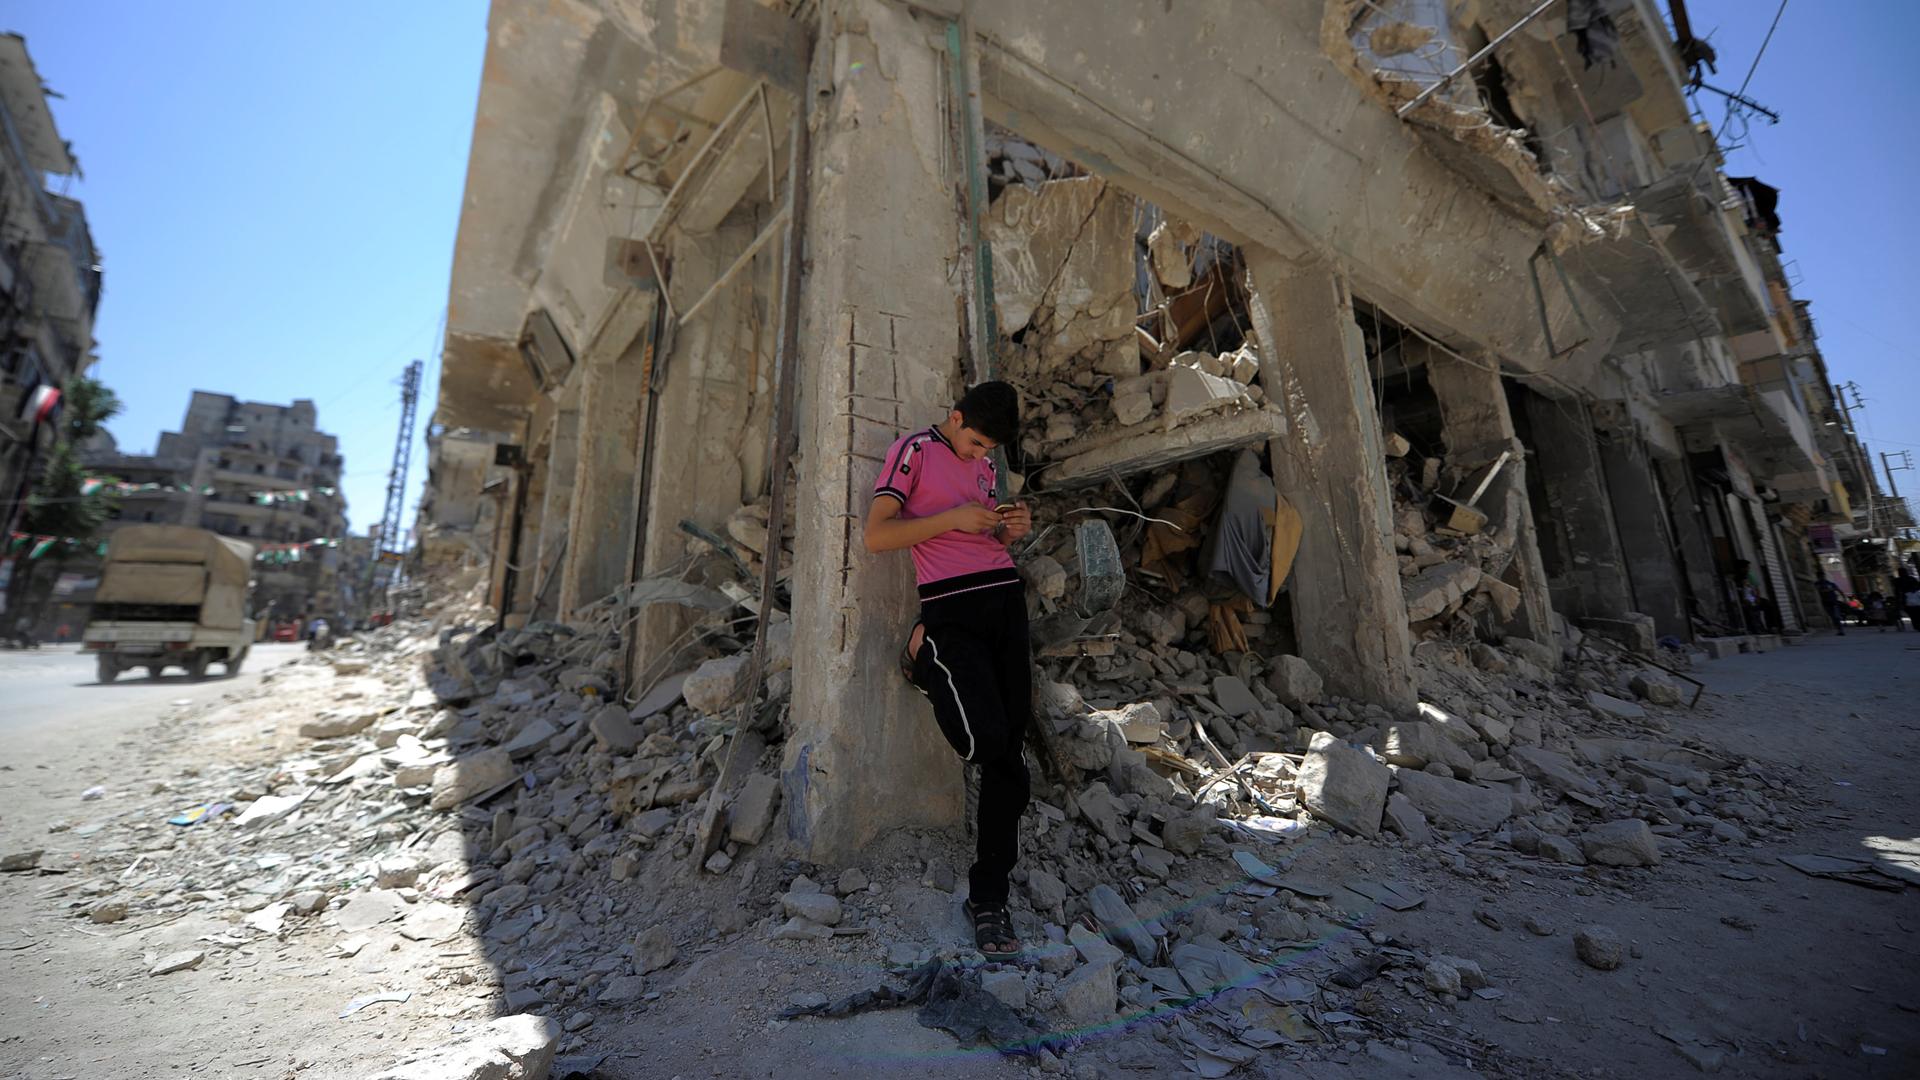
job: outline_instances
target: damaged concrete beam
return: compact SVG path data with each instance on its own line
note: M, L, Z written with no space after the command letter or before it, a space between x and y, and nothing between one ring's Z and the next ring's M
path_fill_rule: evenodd
M1335 689L1348 696L1394 708L1413 709L1415 697L1407 619L1392 536L1390 492L1372 384L1350 297L1332 266L1320 263L1291 263L1261 248L1247 248L1250 314L1264 353L1260 377L1267 397L1287 410L1288 435L1269 443L1276 486L1301 514L1303 531L1289 585L1300 651Z
M1166 430L1123 432L1110 441L1078 453L1046 469L1042 475L1049 491L1102 483L1114 476L1127 476L1162 469L1184 461L1283 437L1288 431L1285 415L1277 410L1262 408L1213 415Z

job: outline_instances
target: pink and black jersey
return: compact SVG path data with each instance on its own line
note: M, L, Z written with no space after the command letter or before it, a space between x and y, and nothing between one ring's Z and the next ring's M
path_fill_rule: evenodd
M891 497L902 503L901 519L932 517L967 502L992 507L996 473L990 458L963 461L937 427L913 431L893 442L874 490L875 497ZM990 535L954 530L923 541L910 548L922 601L930 600L978 589L1021 582L1007 547Z

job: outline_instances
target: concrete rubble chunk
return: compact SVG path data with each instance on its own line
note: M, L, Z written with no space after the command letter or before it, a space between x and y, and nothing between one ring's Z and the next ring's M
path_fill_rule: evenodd
M1583 772L1564 755L1538 747L1522 746L1512 748L1507 759L1518 772L1537 783L1562 791L1568 791L1597 796L1601 790L1599 784Z
M171 953L160 958L149 971L149 976L159 976L190 969L197 967L204 961L206 954L204 950L194 949Z
M1441 730L1437 724L1425 722L1402 722L1387 725L1376 744L1384 760L1391 765L1419 769L1435 763L1449 767L1458 775L1471 773L1474 763L1466 751L1456 742L1454 734Z
M648 928L636 937L633 946L633 973L643 976L672 965L677 957L677 949L666 927L657 924Z
M1394 792L1389 796L1385 806L1384 823L1412 844L1423 845L1431 843L1433 836L1431 828L1424 813L1402 792Z
M1394 775L1399 791L1431 821L1484 833L1496 828L1511 816L1513 803L1510 793L1424 772L1402 769Z
M1067 887L1061 879L1046 870L1036 868L1029 871L1025 886L1030 902L1036 911L1044 912L1050 911L1063 905L1067 897Z
M1218 675L1212 681L1213 700L1225 711L1236 718L1243 718L1258 713L1262 705L1243 680L1233 675Z
M1593 826L1581 835L1581 849L1589 862L1622 867L1650 867L1660 864L1661 854L1657 840L1646 822L1639 819L1624 819Z
M1363 750L1350 746L1327 732L1315 732L1300 768L1298 779L1302 801L1313 813L1339 828L1371 839L1377 837L1391 776L1388 767Z
M681 692L687 704L696 711L710 716L719 714L739 704L747 692L747 677L751 656L744 652L707 661L687 676L681 688Z
M1321 678L1309 662L1299 656L1284 654L1276 658L1275 665L1267 677L1268 685L1288 708L1296 710L1321 701L1324 690Z
M298 732L302 737L317 739L339 738L359 733L372 725L377 718L377 713L369 711L324 713L299 725Z
M1058 1009L1064 1020L1071 1025L1083 1027L1104 1023L1113 1017L1118 992L1115 965L1111 962L1090 962L1083 964L1061 979L1054 991Z
M459 757L439 767L433 775L429 808L442 811L453 809L469 799L506 783L515 777L514 761L504 748L493 747Z
M1602 716L1617 720L1644 719L1647 715L1643 706L1597 691L1589 691L1586 696L1589 706Z
M783 910L789 917L800 918L825 926L836 926L843 917L843 905L839 898L831 894L822 892L806 893L790 892L782 895L780 899Z
M378 888L352 894L334 914L337 925L345 933L358 933L400 917L404 913L406 905L397 892Z
M1105 783L1097 782L1084 788L1075 800L1075 805L1083 818L1108 840L1115 843L1126 843L1131 833L1125 823L1127 813L1125 804L1114 795Z
M1430 567L1402 584L1409 622L1418 622L1437 617L1459 602L1479 583L1481 572L1478 568L1464 563L1448 561Z
M1104 936L1076 921L1069 929L1067 935L1068 941L1083 961L1092 964L1117 964L1123 961L1124 953Z
M1212 810L1202 808L1189 813L1176 816L1167 821L1162 831L1162 839L1167 849L1181 855L1192 856L1200 850L1208 836L1218 828L1218 818Z
M21 851L12 852L0 857L0 871L9 872L31 870L36 868L44 854L44 849L30 849Z
M772 776L756 773L747 779L731 808L729 822L729 838L737 843L758 844L764 838L776 815L781 795L780 782Z
M1665 677L1643 672L1634 676L1629 684L1632 691L1641 698L1655 705L1674 706L1681 704L1682 698L1681 690Z
M1166 403L1164 408L1165 426L1170 428L1215 411L1253 405L1244 388L1229 378L1207 373L1197 367L1176 365L1169 369Z
M1165 730L1165 723L1158 706L1151 702L1140 702L1126 705L1119 709L1099 711L1092 714L1091 719L1115 725L1127 743L1134 744L1150 744L1159 741Z
M503 748L512 760L522 760L534 755L546 747L559 732L554 725L544 718L535 718L521 729Z
M1126 946L1142 963L1149 964L1154 962L1158 949L1155 939L1142 925L1139 918L1125 899L1112 886L1101 884L1095 886L1088 896L1089 904L1103 925L1109 939Z
M563 1031L562 1023L552 1018L524 1014L494 1019L475 1031L372 1076L369 1080L548 1080Z
M984 991L1016 1011L1026 1009L1029 1004L1029 988L1022 972L1012 968L1001 968L982 972L980 985Z
M640 734L623 707L609 703L595 711L588 723L588 728L595 740L596 745L604 751L623 755L631 754L639 742Z

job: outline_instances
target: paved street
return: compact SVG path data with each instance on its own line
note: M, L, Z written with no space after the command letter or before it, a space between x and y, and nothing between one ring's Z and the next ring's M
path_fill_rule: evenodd
M143 672L125 673L112 685L99 685L95 676L95 660L73 646L47 647L38 650L0 651L0 736L8 741L10 758L23 763L40 754L122 736L149 723L170 703L184 699L199 703L233 691L246 692L258 687L262 674L303 653L304 645L296 644L255 644L238 677L228 678L216 673L197 683L175 668L158 681L146 678Z

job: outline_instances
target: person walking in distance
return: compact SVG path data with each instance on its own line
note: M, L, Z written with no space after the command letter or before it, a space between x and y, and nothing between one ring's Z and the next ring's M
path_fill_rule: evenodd
M1835 583L1828 579L1822 578L1815 584L1821 604L1826 614L1833 622L1838 635L1844 636L1846 632L1844 628L1843 615L1844 606L1840 591Z
M1019 437L1019 396L1010 384L994 381L970 387L939 424L904 434L892 444L876 484L864 530L865 547L872 553L910 549L922 608L900 660L910 684L929 698L941 734L965 762L980 767L975 860L970 869L966 911L974 926L977 947L990 957L1007 957L1021 951L1008 911L1009 875L1018 858L1018 823L1029 799L1029 776L1021 754L1031 710L1031 677L1025 587L1007 547L1031 533L1031 511L1022 503L996 502L996 471L989 452Z
M1912 622L1915 630L1920 632L1920 577L1916 577L1910 569L1903 568L1900 574L1893 583L1893 592L1892 609L1894 623L1898 625L1900 615L1903 611Z

